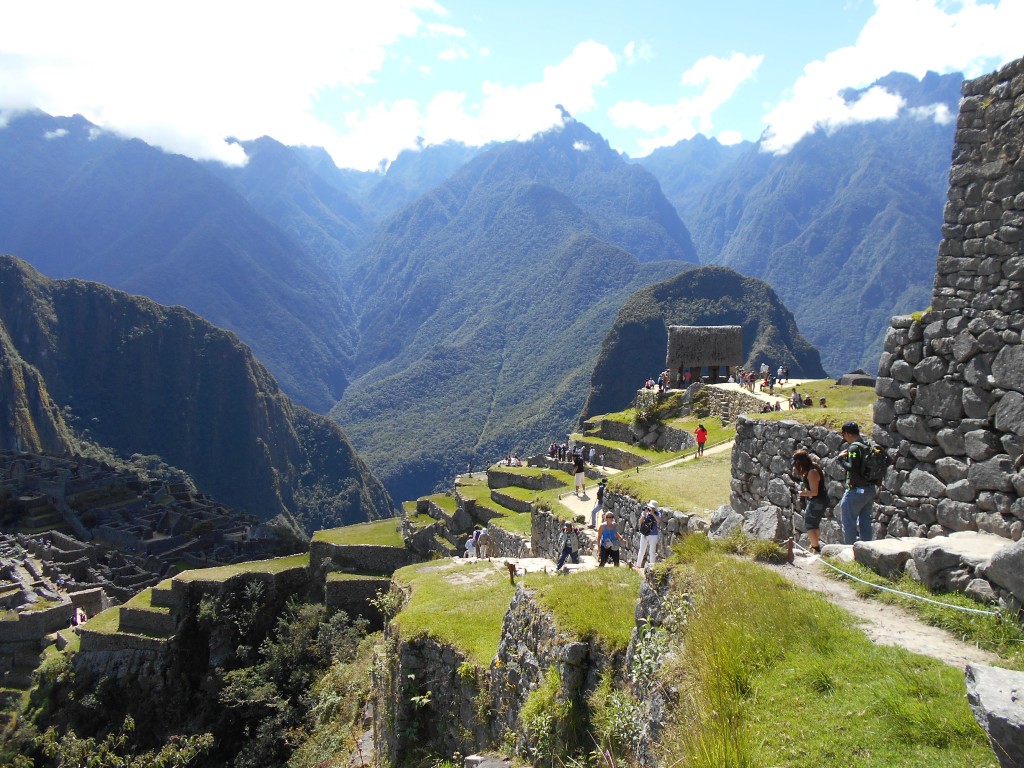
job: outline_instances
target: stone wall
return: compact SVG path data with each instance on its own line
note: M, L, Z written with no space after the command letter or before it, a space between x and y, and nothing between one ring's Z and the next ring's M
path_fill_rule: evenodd
M1024 474L1020 473L1024 444L1024 212L1024 59L1008 64L998 72L964 83L931 308L919 317L894 317L879 364L873 438L891 450L896 463L885 482L886 497L876 505L890 535L920 535L961 530L982 530L1018 540L1024 530Z
M765 402L748 392L723 389L716 387L705 387L709 397L711 414L726 423L733 421L741 414L752 415L761 413Z
M352 617L363 617L369 622L371 631L382 629L384 623L382 614L371 602L379 592L388 592L391 586L391 579L357 577L347 574L332 573L328 575L325 584L325 605L332 612L340 610Z
M778 530L771 532L748 530L751 534L769 538L781 538L802 527L802 500L797 496L801 484L792 473L792 453L803 448L822 467L830 500L829 511L820 526L822 543L843 543L838 511L832 512L843 492L846 473L834 458L842 449L844 442L839 434L825 427L805 425L791 420L771 421L739 417L736 422L736 437L732 456L731 507L748 521L755 521L755 510L769 510L780 519ZM888 518L878 518L875 527L875 538L886 535ZM883 488L876 499L888 498ZM738 519L734 524L743 525Z
M520 534L511 532L492 524L488 526L488 532L490 539L492 551L492 557L500 558L505 557L528 557L532 556L530 539Z
M635 562L639 546L640 536L637 526L642 511L648 500L640 500L627 495L612 491L606 491L604 510L614 514L619 533L625 544L620 550L620 561L628 564ZM678 537L689 532L703 532L707 530L707 523L699 518L684 512L661 507L662 517L657 548L658 558L663 559L671 553L671 548Z
M379 574L392 573L399 568L418 562L420 558L414 553L402 547L379 545L340 545L322 541L312 541L310 548L310 569L312 573L319 573L324 562L330 559L334 564L333 569L337 569Z
M68 601L43 610L25 612L20 614L16 620L10 620L0 621L0 642L18 642L34 640L40 640L46 635L52 632L69 627L74 613L74 605Z

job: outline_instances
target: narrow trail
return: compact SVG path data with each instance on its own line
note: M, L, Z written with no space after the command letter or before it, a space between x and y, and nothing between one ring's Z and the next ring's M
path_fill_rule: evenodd
M850 584L831 578L817 556L798 556L792 565L765 565L799 586L820 594L834 604L845 609L860 621L859 628L876 644L902 647L909 651L934 658L953 666L963 668L969 663L996 664L999 660L996 655L959 640L944 630L924 623L902 607L860 597Z

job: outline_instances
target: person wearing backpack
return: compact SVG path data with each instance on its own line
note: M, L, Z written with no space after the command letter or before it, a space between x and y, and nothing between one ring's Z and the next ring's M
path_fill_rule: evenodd
M872 541L872 514L877 482L865 477L864 472L865 461L871 448L862 440L858 423L850 421L843 424L841 428L841 435L847 444L847 448L839 454L838 460L847 473L847 487L840 501L841 521L845 543L852 546L858 539L858 534L861 541Z
M570 521L565 521L562 526L561 533L558 543L558 548L560 552L556 567L556 571L560 571L566 560L571 559L572 563L579 564L579 558L580 542L578 533Z
M607 478L602 478L599 483L596 494L597 502L591 512L591 521L590 528L595 529L597 526L597 518L598 512L603 508L603 502L607 484Z
M640 539L635 567L640 570L643 566L645 554L648 555L648 563L655 564L657 557L657 547L659 535L659 524L661 516L656 500L650 500L644 509L638 522L638 528L640 535Z

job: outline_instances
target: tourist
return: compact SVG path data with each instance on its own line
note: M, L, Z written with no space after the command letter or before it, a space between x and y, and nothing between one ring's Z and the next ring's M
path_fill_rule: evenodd
M575 492L578 497L581 491L583 496L586 497L585 466L581 455L574 455L573 459L574 463L574 474Z
M822 408L826 408L827 406L826 401L826 397L822 396L820 397L819 398L819 407Z
M572 560L573 564L579 564L579 553L580 543L578 534L571 522L565 521L562 526L558 544L558 549L560 553L556 567L556 571L562 568L567 558Z
M486 557L489 561L491 556L490 543L490 536L487 527L480 530L476 540L477 551L477 555L480 559Z
M598 512L602 509L604 496L606 490L607 478L602 478L599 483L596 494L597 502L591 512L591 519L590 528L594 529L597 527L596 522Z
M861 468L868 449L867 445L861 440L859 425L853 421L844 423L841 429L841 435L848 445L838 456L838 460L847 473L847 487L840 502L841 520L845 544L853 545L859 536L861 541L869 541L873 538L871 521L873 504L876 493L876 486L863 478Z
M595 465L596 453L596 447L590 447L589 452L589 462L591 465Z
M599 567L603 567L610 557L615 567L619 567L619 549L621 541L612 512L606 512L604 521L598 530Z
M465 547L465 558L475 558L477 553L476 552L476 545L474 536L471 534L467 539Z
M798 495L805 500L803 519L803 531L807 534L811 547L811 551L820 555L820 522L827 508L828 499L824 475L820 466L813 462L806 450L797 450L793 455L793 463L795 472L803 482L803 487Z
M637 569L642 569L645 564L645 554L650 564L655 564L657 557L657 547L659 536L659 524L661 516L657 501L651 499L644 509L638 522L638 530L640 534L638 553L635 565Z
M697 457L702 457L704 454L704 450L707 439L707 431L703 424L699 424L695 432L697 444Z
M791 400L791 409L800 409L802 406L803 400L798 391L794 389Z

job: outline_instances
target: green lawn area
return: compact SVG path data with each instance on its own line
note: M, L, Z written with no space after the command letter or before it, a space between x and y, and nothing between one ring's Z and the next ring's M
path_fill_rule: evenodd
M313 542L325 542L337 545L378 545L398 547L403 547L404 543L401 534L401 523L399 518L387 518L382 520L317 531L313 537Z
M773 571L713 551L708 539L694 536L687 538L667 564L659 566L674 571L673 592L680 601L685 594L692 603L678 629L668 635L668 642L676 644L676 654L665 656L657 674L661 684L680 691L680 705L672 710L663 735L663 764L705 768L724 766L843 766L847 768L872 768L993 766L997 763L983 731L977 725L965 700L963 671L898 648L874 645L856 626L854 618L818 595L795 587Z
M735 438L736 429L734 424L723 425L717 415L705 418L699 418L692 416L670 419L666 423L673 428L693 434L700 424L704 425L708 433L707 448L717 444L730 441ZM694 453L696 449L690 449L687 454Z
M652 463L668 460L683 455L683 451L674 452L668 451L661 451L645 448L639 445L631 445L621 442L594 437L588 437L581 434L572 434L572 439L579 441L585 441L590 444L612 448L641 457Z
M490 520L489 525L501 528L512 533L523 534L528 538L532 532L532 513L512 513L502 517Z
M120 607L112 607L97 614L81 625L83 629L105 634L112 634L118 632L120 617Z
M408 605L394 619L401 636L408 639L422 635L430 636L463 652L472 663L486 667L496 652L502 621L515 589L509 584L507 573L503 575L488 562L464 565L450 562L439 564L418 564L397 570L393 578L399 585L412 589Z
M786 410L769 414L749 414L753 417L774 420L788 419L808 424L824 426L837 431L845 421L854 421L858 423L865 434L870 435L873 416L873 409L877 396L871 387L856 387L835 385L834 380L820 380L796 387L802 395L809 395L814 403L813 407L794 410ZM776 394L782 396L791 396L794 388L790 386L782 387L776 386ZM818 406L819 397L826 397L827 407L823 409Z
M702 516L706 510L713 510L729 501L731 472L731 450L686 461L669 467L641 468L640 472L624 472L610 477L609 488L613 491L624 492L642 500L654 498L662 505Z
M457 508L457 502L453 495L446 493L440 493L422 497L420 497L433 502L450 515L455 513Z
M354 581L361 580L379 580L385 577L363 574L359 574L335 571L327 574L326 582L331 582Z
M606 568L580 572L568 577L550 574L528 573L524 582L528 588L535 590L538 602L553 615L558 627L583 640L595 639L601 646L612 652L625 651L635 624L635 608L639 593L640 575L630 567Z
M309 567L309 552L289 556L259 561L252 561L235 564L202 569L195 569L178 574L174 579L185 582L224 580L242 573L277 573L295 567Z
M419 529L430 525L436 522L433 518L426 514L418 514L408 515L406 519L412 525L414 529Z

